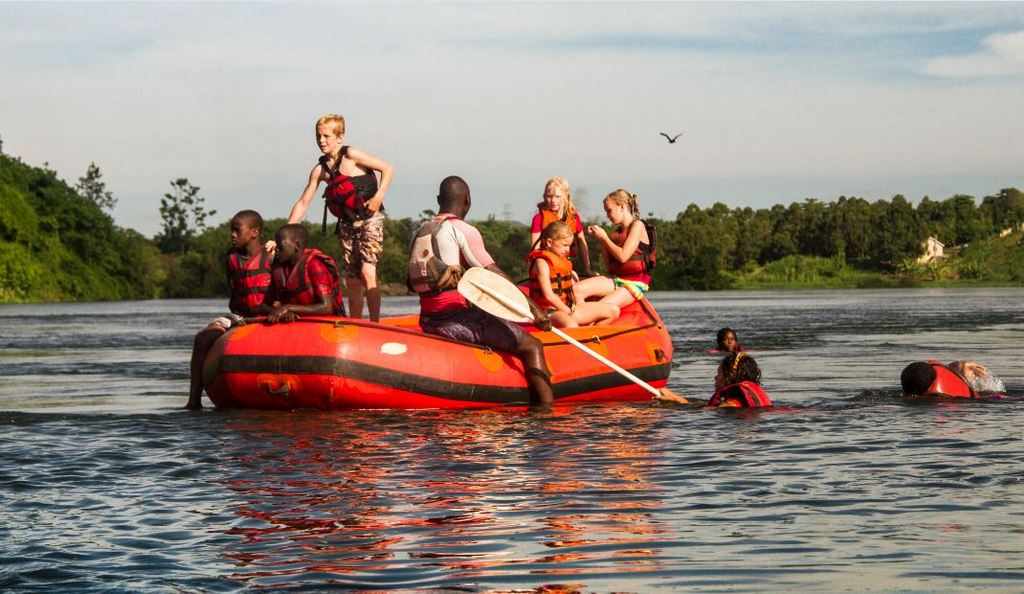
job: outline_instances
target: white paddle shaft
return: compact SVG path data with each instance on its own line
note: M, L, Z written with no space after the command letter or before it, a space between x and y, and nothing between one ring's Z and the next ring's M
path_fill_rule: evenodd
M602 355L594 351L557 328L552 327L552 332L574 346L607 366L655 396L659 396L660 392L657 389ZM517 304L495 291L491 291L484 285L472 282L473 286L518 315L529 318L533 317L529 311L525 311Z

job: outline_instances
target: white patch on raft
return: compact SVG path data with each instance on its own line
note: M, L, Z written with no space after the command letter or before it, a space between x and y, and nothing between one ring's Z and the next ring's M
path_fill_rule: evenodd
M380 351L382 354L393 355L400 355L407 352L407 346L401 343L389 342L381 345Z

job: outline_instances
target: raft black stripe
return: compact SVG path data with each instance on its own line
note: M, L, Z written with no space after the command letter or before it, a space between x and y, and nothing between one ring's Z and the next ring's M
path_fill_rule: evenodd
M502 386L486 386L448 381L369 364L330 357L255 355L226 355L220 358L220 373L268 373L301 375L306 374L329 375L361 381L401 390L452 400L506 404L527 402L529 398L528 389ZM630 381L614 372L610 372L553 384L555 399L599 390L632 385ZM669 363L629 369L632 374L646 381L658 381L668 377L670 370Z

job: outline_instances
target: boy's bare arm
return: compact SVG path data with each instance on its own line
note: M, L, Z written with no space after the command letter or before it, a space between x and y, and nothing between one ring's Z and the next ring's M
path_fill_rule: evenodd
M268 323L288 322L292 322L300 316L307 315L330 315L333 311L333 309L329 295L320 295L320 303L302 305L288 304L280 305L272 310L267 317Z
M294 205L289 215L288 224L298 223L303 219L318 186L322 175L322 167L319 163L311 170L308 182L301 195Z
M299 223L304 217L306 212L319 184L322 171L321 165L319 163L312 168L307 185L291 210L288 219L288 224ZM264 243L265 250L271 254L276 253L276 243L272 238Z

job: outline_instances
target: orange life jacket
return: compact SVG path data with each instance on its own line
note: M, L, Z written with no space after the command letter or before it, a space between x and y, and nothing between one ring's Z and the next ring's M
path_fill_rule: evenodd
M544 296L541 290L537 268L533 265L535 260L540 259L547 261L549 268L549 278L552 290L561 300L564 304L571 308L575 305L575 299L572 282L572 275L573 267L571 261L547 250L534 250L527 255L526 259L528 263L530 295L541 307L548 309L554 307Z
M333 280L331 292L332 315L346 316L343 299L344 295L340 289L339 274L334 259L316 249L306 248L299 260L287 271L284 266L274 266L273 273L274 296L284 304L311 305L319 302L310 274L308 264L311 258L316 259L323 263L331 274Z
M927 364L931 365L936 374L936 378L927 389L924 395L929 395L933 396L937 395L958 398L973 398L978 397L976 393L962 376L944 365L940 361L929 360Z
M269 254L262 248L258 257L249 257L243 264L241 256L237 250L232 249L227 254L227 270L230 293L229 308L231 312L246 317L257 315L257 309L263 304L267 290L271 283L271 260Z
M738 383L725 386L717 390L709 401L708 406L719 406L724 400L733 399L741 403L743 407L755 408L773 406L770 398L758 384L748 381L743 381Z
M654 226L636 218L633 222L639 222L644 225L648 233L649 243L640 243L635 251L626 262L620 262L615 258L609 258L609 271L612 275L624 278L633 275L649 273L655 268L656 260L656 231ZM612 242L621 247L629 233L620 226L609 236Z
M541 233L550 224L557 221L565 223L569 228L575 239L571 244L569 257L574 257L578 252L575 237L577 232L576 225L577 212L571 203L567 206L565 217L559 217L558 213L545 208L544 203L539 203L538 208L541 218L541 223L540 227Z

